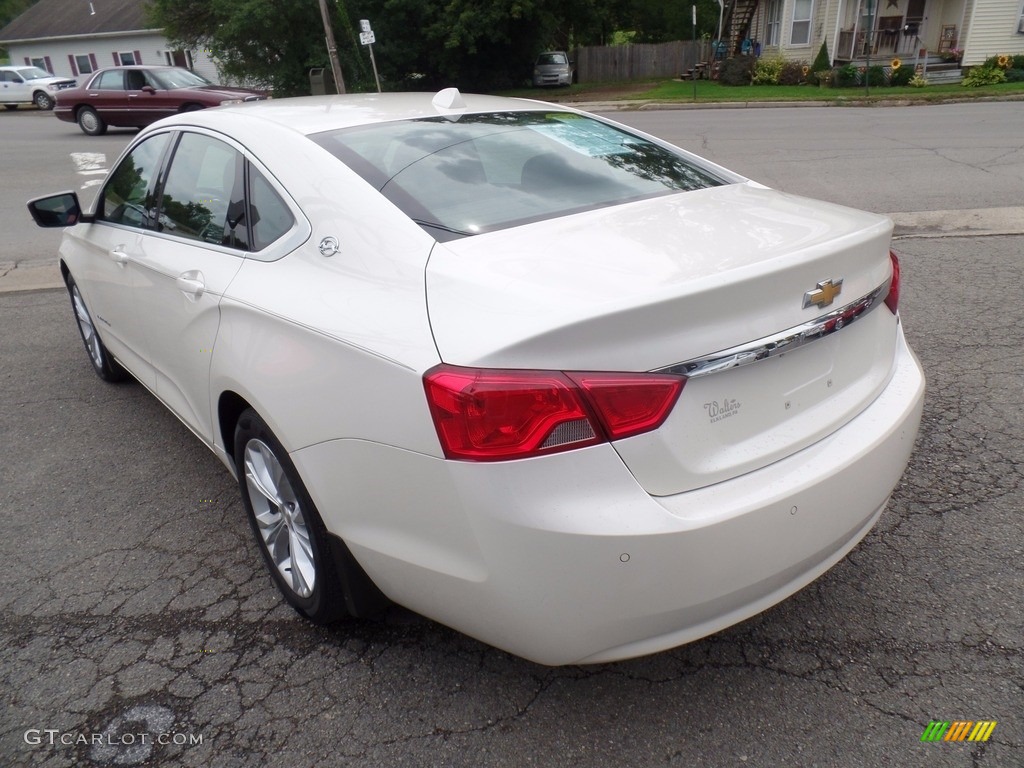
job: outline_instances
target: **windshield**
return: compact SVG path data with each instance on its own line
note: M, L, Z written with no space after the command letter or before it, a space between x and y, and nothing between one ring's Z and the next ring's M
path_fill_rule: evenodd
M537 65L563 65L567 63L565 55L560 53L544 53L539 56L537 60Z
M48 72L38 67L27 67L18 69L17 72L26 80L34 80L55 77Z
M386 123L318 134L310 137L353 169L426 230L440 240L472 235L601 207L720 185L726 182L687 157L601 121L576 114L552 111L463 115L455 122L443 117Z
M203 77L185 69L168 69L166 70L153 70L150 73L163 89L171 90L172 89L202 87L211 85L212 83Z

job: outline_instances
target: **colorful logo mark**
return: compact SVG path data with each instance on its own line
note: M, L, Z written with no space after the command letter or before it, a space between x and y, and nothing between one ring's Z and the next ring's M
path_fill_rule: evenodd
M987 741L997 725L997 721L931 721L922 734L921 741L930 742L944 741L957 742L967 741L982 742Z

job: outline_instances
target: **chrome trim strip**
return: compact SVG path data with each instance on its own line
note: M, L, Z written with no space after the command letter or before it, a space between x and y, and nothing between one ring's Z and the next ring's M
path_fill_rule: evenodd
M891 278L872 292L853 302L808 322L773 335L714 353L708 356L689 360L658 369L654 372L684 375L692 379L747 365L784 354L829 336L865 316L883 304L889 290Z

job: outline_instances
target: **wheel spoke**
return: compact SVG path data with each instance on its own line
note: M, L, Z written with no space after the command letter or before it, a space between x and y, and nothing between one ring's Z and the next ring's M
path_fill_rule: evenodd
M296 595L305 599L312 594L316 576L316 563L305 516L284 467L267 444L254 438L245 446L244 463L245 482L262 543L283 580Z
M97 367L101 367L103 362L102 357L102 351L99 339L87 309L76 284L72 290L72 296L75 313L88 353Z
M277 482L274 476L279 464L270 452L266 445L258 441L252 441L246 449L245 465L246 469L246 479L251 488L257 491L268 502L275 507L280 508L283 502L279 495ZM277 465L277 467L268 466L268 464Z

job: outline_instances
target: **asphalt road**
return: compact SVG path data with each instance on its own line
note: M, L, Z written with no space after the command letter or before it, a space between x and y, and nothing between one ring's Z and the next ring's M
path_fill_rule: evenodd
M913 461L880 524L851 555L809 588L748 622L690 645L643 659L598 667L547 669L509 656L397 608L372 621L313 628L282 604L261 565L231 477L180 423L138 385L108 386L92 375L62 292L0 294L0 607L0 766L467 766L993 766L1024 766L1024 530L1021 458L1024 454L1024 305L1015 299L1024 236L921 236L897 240L905 275L901 310L906 331L930 378L924 418ZM933 720L996 720L990 741L923 743L922 731ZM851 159L836 158L853 178L848 186L894 197L891 178L872 176ZM934 210L984 207L953 178ZM1007 148L981 172L998 186L1002 167L1016 163L1019 203L1021 138L1014 153ZM803 148L775 157L779 175L798 174ZM757 164L764 153L736 138L730 151ZM804 110L788 110L778 127L798 122ZM921 109L869 111L884 123L888 112L924 113ZM680 119L637 113L619 119ZM742 166L740 172L785 187Z

